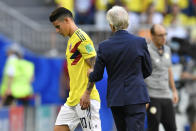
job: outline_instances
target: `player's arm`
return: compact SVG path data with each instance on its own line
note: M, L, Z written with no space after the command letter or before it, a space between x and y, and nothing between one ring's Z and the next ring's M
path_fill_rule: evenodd
M93 72L94 64L95 66L96 57L92 57L90 58L85 60L86 62L90 67L90 68L87 73L88 77L90 73ZM88 87L90 87L86 89L89 91L90 94L94 85L94 82L88 82Z
M87 73L88 78L90 76L88 75L92 72L93 72L96 59L95 55L94 57L92 57L90 58L85 60L87 64L88 64L90 68Z
M94 82L88 82L87 90L85 92L80 101L81 109L87 109L90 105L90 95L92 90L94 86ZM95 56L87 59L85 59L85 61L89 66L90 68L87 73L88 77L89 75L93 70L95 63L96 57Z
M92 90L94 86L94 82L88 82L87 90L86 90L84 94L80 100L80 105L82 110L83 108L83 110L88 108L90 105L90 95Z
M88 62L93 66L90 66L95 68L93 69L94 68L90 68L94 70L89 71L89 80L86 91L85 92L80 101L81 108L83 109L87 109L90 105L90 95L96 81L98 81L102 79L103 77L104 69L105 65L103 61L102 56L100 49L99 49L97 53L97 56L96 61L95 63L95 58L93 58L90 60L89 58Z
M91 70L92 72L95 64L96 56L96 52L92 43L92 41L90 41L86 40L88 41L83 41L78 47L79 50L88 66L90 67L89 70L86 75L89 75L88 72L90 73ZM90 103L90 97L91 91L87 92L89 91L86 90L80 100L80 104L82 109L85 109L89 107ZM95 84L93 83L92 83L93 85Z
M93 72L94 64L95 66L96 57L95 56L90 58L89 58L85 60L87 64L88 64L90 68L87 73L88 77L90 73ZM90 94L94 85L94 82L88 82L88 87L90 88L87 88L88 94Z
M87 59L85 59L85 61L89 66L92 70L93 69L95 64L96 57L95 56Z
M87 109L90 105L90 95L96 81L98 81L102 79L103 77L104 70L105 66L103 59L102 59L100 51L98 51L98 53L95 64L94 69L93 71L89 73L89 80L86 91L85 92L80 101L81 108L83 109Z
M95 59L95 57L91 57L93 58L86 59L86 61L90 67L90 68L87 73L88 77L92 71L93 72L95 64L96 57ZM89 97L94 86L94 83L96 82L92 82L88 81L88 84L86 92L88 95Z

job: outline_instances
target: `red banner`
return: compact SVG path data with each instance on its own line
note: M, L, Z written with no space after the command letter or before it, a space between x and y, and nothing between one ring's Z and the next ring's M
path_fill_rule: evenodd
M24 131L24 108L22 107L11 107L10 112L10 117L9 115L10 123L10 131Z

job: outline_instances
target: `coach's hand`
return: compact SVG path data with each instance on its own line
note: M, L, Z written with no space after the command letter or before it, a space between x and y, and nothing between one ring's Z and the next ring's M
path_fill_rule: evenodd
M173 103L176 104L178 103L179 99L177 91L175 91L177 90L173 91Z
M80 100L80 105L82 110L83 110L87 109L90 105L90 94L88 90L86 90Z

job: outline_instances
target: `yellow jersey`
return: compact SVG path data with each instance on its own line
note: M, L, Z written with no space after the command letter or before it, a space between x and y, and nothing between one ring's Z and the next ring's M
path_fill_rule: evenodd
M127 10L130 11L141 13L142 12L143 4L143 0L124 0L122 1L124 5L126 5Z
M182 13L178 14L178 15L176 19L178 19L176 21L178 22L176 24L184 26L188 26L190 22L189 20L188 22L188 18L185 14ZM168 27L169 26L170 26L174 18L171 14L169 14L165 16L164 19L163 24Z
M69 10L73 13L74 13L74 0L55 0L55 3L58 4L58 5L63 7Z
M84 93L87 87L88 83L88 79L87 72L90 67L89 66L85 61L85 59L86 59L96 56L96 52L92 41L86 33L80 29L77 29L68 41L67 46L66 53L67 63L70 80L70 89L69 96L67 100L66 104L70 106L74 106L78 104L80 101L80 99ZM100 101L99 94L95 86L94 86L91 93L90 98L93 99Z
M169 5L176 4L182 9L184 9L188 8L189 4L188 0L170 0L168 1Z

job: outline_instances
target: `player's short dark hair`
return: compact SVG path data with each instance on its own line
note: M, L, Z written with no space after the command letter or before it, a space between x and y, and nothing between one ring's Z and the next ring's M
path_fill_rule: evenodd
M51 13L49 18L50 22L54 22L55 21L59 18L63 16L65 17L69 17L73 19L73 15L71 11L63 7L60 7L56 9Z
M150 33L153 35L155 35L155 25L152 25L151 29L150 27Z

